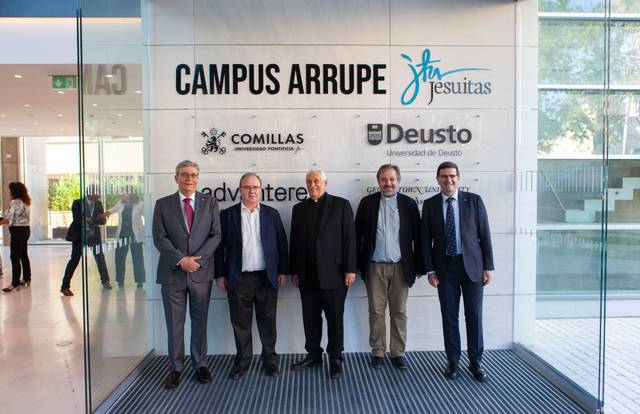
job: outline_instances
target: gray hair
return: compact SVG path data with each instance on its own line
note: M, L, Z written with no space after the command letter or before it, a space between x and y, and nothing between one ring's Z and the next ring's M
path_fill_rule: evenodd
M391 164L385 164L381 166L380 166L378 170L376 175L376 179L379 180L382 173L383 172L387 170L395 170L396 174L397 181L401 181L401 173L399 167L395 165Z
M189 160L185 160L183 161L182 161L176 165L175 170L176 176L177 176L182 168L191 167L197 168L196 169L199 175L200 170L199 165L196 163Z
M249 177L253 177L257 178L260 183L260 186L262 186L262 181L260 177L257 173L253 172L245 172L241 177L239 182L239 186L241 186L242 182L247 178Z
M327 178L326 174L321 168L317 167L311 167L313 168L309 169L306 175L307 178L311 173L315 172L319 172L320 174L320 178L325 181L327 180Z

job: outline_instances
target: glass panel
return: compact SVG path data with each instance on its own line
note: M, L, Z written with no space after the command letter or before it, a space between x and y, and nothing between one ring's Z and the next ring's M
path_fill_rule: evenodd
M543 12L584 12L603 13L604 10L605 0L541 0L539 4L539 9ZM611 9L612 13L637 13L640 9L640 0L611 0Z
M544 85L551 84L591 84L597 87L602 86L603 74L603 65L601 59L604 42L602 22L594 21L548 20L542 19L540 23L539 38L539 82ZM618 85L637 85L640 81L640 73L637 69L640 58L640 22L613 22L611 28L611 84L614 89Z
M594 91L560 91L540 90L539 95L539 116L538 120L539 136L538 152L540 156L567 157L602 155L602 122L603 102L602 93ZM613 156L626 154L631 155L640 154L640 119L638 115L640 106L640 93L612 92L610 96L609 109L609 154Z
M123 9L111 10L101 1L82 0L82 54L84 138L84 182L94 199L87 206L87 211L94 213L85 231L87 242L87 270L86 275L89 346L90 401L92 411L96 410L123 380L139 365L152 349L152 320L150 303L147 299L148 249L154 249L150 239L150 213L144 169L145 165L142 110L143 104L142 67L143 54L139 5L130 13Z

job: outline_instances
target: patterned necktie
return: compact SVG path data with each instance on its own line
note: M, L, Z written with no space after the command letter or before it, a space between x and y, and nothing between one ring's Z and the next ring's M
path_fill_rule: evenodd
M454 214L453 203L456 200L452 197L449 197L446 201L447 205L446 216L445 232L446 240L446 255L456 255L457 251L456 246L456 230Z
M187 220L189 232L191 230L193 222L193 209L191 205L191 199L189 198L185 198L184 200L185 204L184 209Z

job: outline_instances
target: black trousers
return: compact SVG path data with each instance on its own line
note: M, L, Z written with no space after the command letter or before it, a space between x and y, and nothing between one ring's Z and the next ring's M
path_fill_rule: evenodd
M442 319L445 349L448 360L457 364L460 357L461 349L459 327L459 308L461 292L463 297L466 329L467 335L467 348L470 364L473 366L481 364L483 349L482 307L483 295L483 282L474 282L470 279L465 270L462 255L447 259L444 274L438 273L439 284L438 290Z
M342 353L344 349L344 329L343 322L344 306L348 290L346 286L330 290L321 290L317 282L317 266L307 266L307 272L305 284L301 289L303 320L305 335L305 349L312 358L321 358L323 351L321 346L322 332L322 313L323 311L327 322L328 343L327 352L331 359L342 359Z
M30 226L9 226L10 238L10 256L12 267L12 284L15 288L19 285L22 273L25 282L31 280L31 270L30 261L28 255L28 249L27 244L30 234Z
M81 240L72 241L72 248L71 257L65 268L61 289L65 289L70 288L71 279L79 263L82 256L82 244ZM102 284L109 282L109 278L107 266L101 244L91 247L94 259L95 259Z
M124 283L126 267L125 266L127 254L131 250L134 274L134 279L136 283L144 283L146 278L145 274L143 248L143 242L134 242L131 236L126 238L121 238L115 252L115 259L116 281L120 284Z
M263 363L277 364L277 355L275 349L277 336L276 327L277 291L269 281L265 271L243 272L237 285L234 289L229 291L228 296L231 323L233 328L237 352L236 357L236 363L245 368L250 364L252 356L252 329L253 309L255 308L257 326L262 345L262 355Z

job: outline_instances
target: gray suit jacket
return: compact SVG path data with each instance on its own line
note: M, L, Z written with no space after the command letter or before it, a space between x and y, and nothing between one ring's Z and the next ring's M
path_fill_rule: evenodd
M153 217L153 236L154 244L160 253L156 282L167 285L179 283L185 278L186 274L177 264L184 256L201 256L200 262L201 268L192 274L192 280L198 282L212 281L214 277L214 264L213 255L221 239L219 209L216 199L196 191L195 212L191 233L187 228L180 203L179 193L177 192L156 201Z

